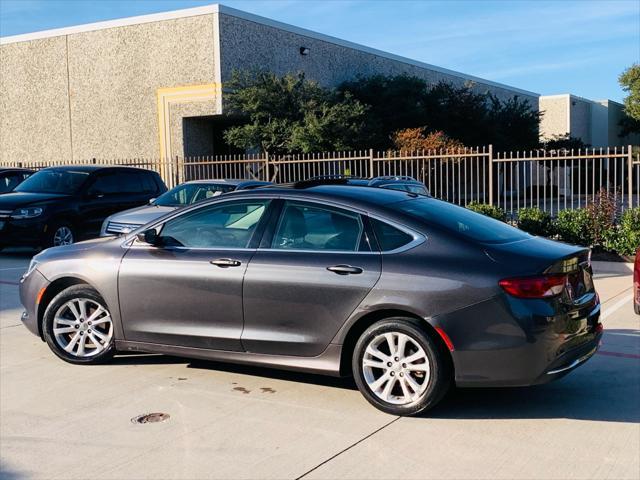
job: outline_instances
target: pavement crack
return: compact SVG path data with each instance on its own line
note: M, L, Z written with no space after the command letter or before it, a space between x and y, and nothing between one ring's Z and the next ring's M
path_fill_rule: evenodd
M613 296L602 302L601 303L603 306L609 303L623 295L628 292L632 290L633 286L629 286L623 290Z
M381 431L400 419L403 417L398 416L392 420L375 430L369 434L350 445L335 454L304 473L296 478L295 480L300 480L319 468L328 463L359 444L370 438L377 433Z

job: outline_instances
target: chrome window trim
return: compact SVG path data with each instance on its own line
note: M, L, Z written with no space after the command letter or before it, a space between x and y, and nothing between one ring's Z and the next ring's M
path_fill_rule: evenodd
M404 225L397 222L381 216L373 214L368 214L369 217L389 225L413 237L413 240L404 245L392 250L381 250L381 253L386 254L393 254L405 252L418 246L427 241L428 237L424 234L418 232Z
M378 251L371 251L367 252L363 251L356 251L334 250L325 250L303 249L284 249L262 248L256 249L260 252L300 253L325 254L338 254L361 255L381 255L382 252Z
M241 198L229 196L221 196L195 204L177 209L173 212L168 213L169 217L148 226L147 229L156 228L177 217L198 209L229 202L239 202L247 200L264 200L269 201L280 200L297 200L323 206L332 206L372 218L390 225L413 237L412 241L393 250L366 252L334 250L276 249L259 247L255 249L243 248L217 248L213 249L200 247L195 248L183 247L170 247L172 248L190 250L214 250L237 251L269 251L303 253L348 254L384 254L388 255L402 253L423 244L429 237L393 220L374 214L360 208L348 206L343 203L327 200L311 199L295 192L285 194L279 193L274 196L265 191L248 190L249 194L244 194ZM143 244L136 244L136 230L127 234L121 244L122 248L159 248Z

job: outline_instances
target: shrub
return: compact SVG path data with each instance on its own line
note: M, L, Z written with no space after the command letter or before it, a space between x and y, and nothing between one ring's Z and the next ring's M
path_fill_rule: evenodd
M609 192L603 187L598 193L593 201L588 204L586 208L590 220L589 225L589 234L593 245L605 248L606 250L612 249L612 245L615 241L616 231L615 225L616 223L617 201L615 194Z
M395 150L415 152L417 151L444 150L456 151L464 148L464 145L460 142L447 136L443 131L437 131L426 133L426 128L409 128L396 131L391 135Z
M482 204L478 202L473 201L468 204L466 208L476 212L490 217L502 221L506 221L506 212L499 207L491 205L486 204Z
M640 247L640 207L625 210L621 218L620 223L616 231L616 235L612 240L613 247L618 254L633 256Z
M518 228L519 228L533 235L544 236L549 236L553 235L553 231L551 217L549 213L536 207L530 208L522 208L518 210Z
M554 224L554 230L559 235L559 239L568 243L589 246L593 245L593 239L590 227L591 218L587 209L578 209L574 210L564 210L559 212Z

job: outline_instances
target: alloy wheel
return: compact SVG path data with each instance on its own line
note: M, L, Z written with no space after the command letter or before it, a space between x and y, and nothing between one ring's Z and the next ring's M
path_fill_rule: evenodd
M404 405L412 403L420 399L428 386L431 372L429 360L425 351L411 336L400 332L386 332L373 338L369 343L362 358L362 365L364 378L369 389L382 401L396 405Z
M54 234L53 239L53 245L56 246L69 245L74 243L73 233L69 227L65 226L62 226L57 228Z
M109 312L101 305L95 301L87 298L75 298L64 303L56 312L53 323L53 332L56 343L66 352L74 357L85 358L97 355L109 347L113 333L113 323Z

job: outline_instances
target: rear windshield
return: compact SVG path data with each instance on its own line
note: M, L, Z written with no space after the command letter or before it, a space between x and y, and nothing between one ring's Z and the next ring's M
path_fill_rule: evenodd
M234 190L235 186L231 185L209 184L193 183L195 184L186 184L178 186L162 195L155 200L154 204L160 206L180 206L192 204Z
M430 198L419 198L395 203L393 207L413 217L445 230L479 242L494 243L505 243L529 238L530 235L505 223L461 207L442 201Z
M32 175L16 187L14 191L18 192L39 193L70 194L76 194L89 175L87 172L83 172L60 170L41 170Z

